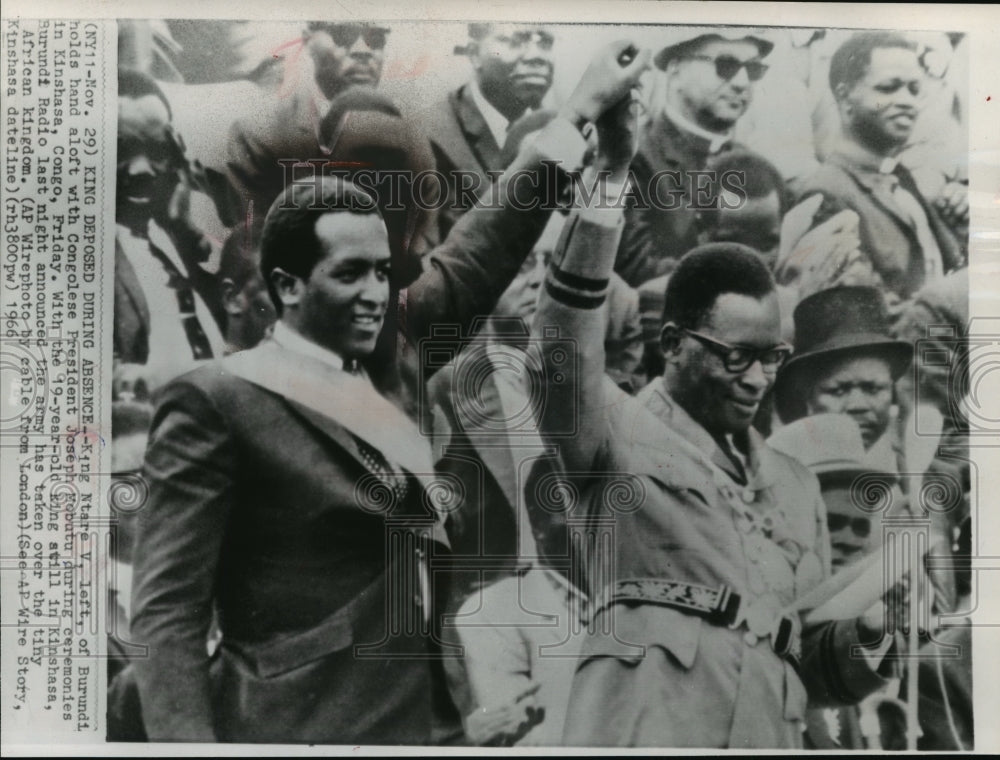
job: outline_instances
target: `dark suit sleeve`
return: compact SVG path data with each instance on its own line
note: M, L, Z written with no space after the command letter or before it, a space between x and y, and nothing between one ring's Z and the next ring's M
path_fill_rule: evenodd
M415 342L430 335L431 328L437 324L467 325L476 317L490 314L540 236L547 222L565 175L555 163L546 163L544 144L571 126L557 119L550 123L532 144L524 146L516 159L507 170L492 193L488 193L480 205L460 218L443 242L426 259L424 272L409 288L404 298L407 336Z
M864 657L852 656L853 647L871 642L862 642L855 619L826 622L806 628L802 636L803 657L801 674L809 696L810 705L823 706L855 704L868 695L887 684L887 680L879 672L884 668L874 669Z
M232 443L224 419L202 391L183 380L167 387L152 424L144 471L150 489L148 503L139 515L135 553L132 631L137 643L149 646L148 657L137 661L136 669L145 726L150 740L214 741L208 657L206 644L212 617L216 572L232 505L235 462Z

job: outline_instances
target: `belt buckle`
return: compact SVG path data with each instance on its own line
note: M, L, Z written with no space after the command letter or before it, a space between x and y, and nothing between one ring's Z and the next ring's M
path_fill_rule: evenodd
M780 624L780 614L781 606L776 596L772 594L764 594L746 605L745 620L747 631L744 638L749 646L755 646L759 639L772 636L772 641L777 628ZM779 624L774 621L779 618Z

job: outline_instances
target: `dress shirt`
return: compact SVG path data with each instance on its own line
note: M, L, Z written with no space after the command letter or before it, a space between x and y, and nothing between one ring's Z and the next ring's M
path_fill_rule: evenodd
M507 133L510 124L509 120L490 103L482 92L477 81L473 80L469 85L469 91L473 101L478 109L496 142L497 147L502 149L506 141Z

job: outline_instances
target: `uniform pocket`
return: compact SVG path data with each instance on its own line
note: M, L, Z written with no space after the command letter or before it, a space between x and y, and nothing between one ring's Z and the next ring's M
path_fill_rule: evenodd
M694 615L688 615L669 608L650 604L627 605L617 604L603 610L594 622L596 633L587 637L583 649L584 658L597 657L615 657L623 661L636 664L643 659L649 647L659 647L670 655L684 669L690 669L696 658L703 619Z
M353 642L353 631L351 621L348 615L338 613L310 628L300 632L284 635L263 643L246 644L238 642L223 642L226 648L239 654L241 658L259 678L272 678L294 670L323 657L350 647Z

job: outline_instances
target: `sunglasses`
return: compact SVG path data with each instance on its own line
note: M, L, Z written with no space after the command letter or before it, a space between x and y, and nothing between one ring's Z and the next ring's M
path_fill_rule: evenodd
M498 35L497 40L505 44L512 49L520 49L527 46L534 39L540 50L545 51L549 51L552 49L554 42L553 36L547 32L541 31L518 31L508 35Z
M380 27L369 26L358 24L333 24L322 22L311 22L308 27L311 32L325 31L337 46L347 48L351 47L361 37L368 47L374 50L384 49L387 39L388 29Z
M737 75L741 68L745 68L750 81L758 81L768 72L769 66L757 60L743 61L733 56L725 55L714 57L703 55L690 55L684 57L694 60L700 60L714 63L717 76L722 79L728 81Z
M727 371L733 373L742 373L751 367L755 362L760 361L763 370L768 373L775 373L782 366L792 353L791 347L783 344L765 349L758 349L742 346L735 346L686 328L681 328L685 333L699 341L706 348L721 359Z
M864 538L868 537L871 531L871 523L869 519L862 517L858 517L852 518L842 514L836 513L827 513L827 519L828 527L831 532L838 532L846 527L850 526L854 535L860 538Z

